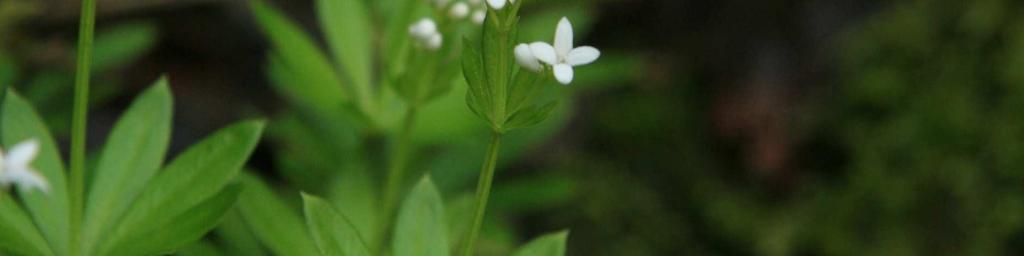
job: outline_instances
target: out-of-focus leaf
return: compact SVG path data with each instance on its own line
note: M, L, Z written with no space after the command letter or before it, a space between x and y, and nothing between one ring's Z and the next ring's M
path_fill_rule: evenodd
M338 111L347 100L349 96L335 70L328 59L309 36L296 25L279 12L263 2L258 0L252 2L252 9L257 21L269 38L274 48L282 67L292 74L294 80L286 84L275 84L277 89L295 103L327 113Z
M115 253L121 255L154 255L172 252L184 245L199 239L208 231L216 226L227 212L233 207L242 188L238 183L226 187L220 192L211 198L207 199L191 208L166 221L141 224L146 226L147 231L134 234L128 237L125 242L104 254Z
M161 166L169 144L172 114L172 97L165 77L160 79L149 89L140 95L124 113L119 121L114 127L104 147L87 192L83 232L83 242L88 252L99 240L102 232L110 229L113 222L125 212L145 185Z
M184 247L173 255L184 256L214 256L229 255L219 250L215 245L214 245L208 241L198 241L198 242L190 244Z
M16 255L54 255L54 254L38 229L34 226L32 221L25 211L13 200L7 195L0 197L0 250Z
M263 121L245 121L223 129L192 146L173 161L149 183L107 239L101 245L100 254L105 254L116 248L127 246L123 245L136 236L150 232L154 228L161 226L216 194L236 175L255 147L264 126Z
M124 65L137 58L148 50L154 45L157 33L156 27L152 23L138 22L132 23L124 23L98 33L94 41L92 71L99 72Z
M250 174L243 173L240 178L247 188L240 197L237 209L242 217L255 235L261 240L263 244L277 255L289 256L316 255L317 251L312 239L306 229L306 224L296 209L290 207L264 183L258 178Z
M345 76L349 79L361 104L371 104L374 99L371 83L371 79L373 63L372 59L374 50L372 44L373 31L370 22L369 11L361 0L316 0L316 7L320 22L335 60Z
M434 185L428 177L424 177L412 190L401 206L393 235L392 246L392 256L450 256L449 245L447 240L448 234L443 202L441 196Z
M378 190L363 160L346 163L342 166L331 184L329 191L329 199L342 215L352 221L353 225L366 241L371 244L377 244L375 239L380 236L379 223L383 219L379 215L379 199Z
M248 190L253 188L247 184L243 183L244 189L241 194L234 210L229 211L223 219L212 232L219 238L220 244L225 254L234 255L248 255L255 256L270 255L263 248L259 239L247 226L238 210L241 203L241 199Z
M535 239L518 249L512 256L561 256L565 255L565 250L568 231L562 231L556 233L544 235Z
M367 256L371 255L365 241L352 224L347 218L333 209L326 201L309 195L303 194L304 210L308 228L322 255L329 256Z
M11 89L3 103L1 120L3 148L8 148L20 142L30 139L37 139L40 144L39 153L33 165L49 183L49 190L46 194L38 191L31 191L27 193L18 193L28 212L33 218L35 224L47 241L54 254L63 255L68 252L69 230L69 202L63 164L55 144L46 127L30 104ZM21 209L5 209L0 212L17 212ZM0 204L4 208L15 206L14 204Z
M475 198L473 194L465 194L449 201L446 205L449 235L448 236L450 248L457 248L462 245L462 242L468 234L472 224L469 220L473 218L475 207Z

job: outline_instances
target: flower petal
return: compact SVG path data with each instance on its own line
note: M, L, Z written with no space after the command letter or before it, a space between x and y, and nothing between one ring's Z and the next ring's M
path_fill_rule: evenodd
M550 65L554 65L557 64L557 56L553 47L549 44L542 42L534 42L529 45L532 52L535 57L541 61Z
M18 168L16 169L9 169L5 171L0 179L4 180L1 183L17 185L22 192L27 192L33 189L37 189L44 192L48 192L48 182L38 173L31 169L24 169Z
M515 47L514 51L518 64L523 67L529 69L533 71L540 71L541 67L541 64L530 49L529 45L525 44L520 44Z
M557 26L555 36L554 43L554 47L559 57L565 58L569 54L572 49L573 41L573 32L572 25L566 17L563 17L559 22Z
M5 167L16 167L20 168L27 167L36 156L39 150L39 145L38 141L34 139L30 139L17 144L10 148Z
M574 49L569 53L566 61L569 65L576 66L585 65L593 62L598 59L600 55L600 51L593 47L589 46L582 46Z
M505 5L507 0L487 0L487 2L493 9L498 10L502 9Z
M573 79L574 72L571 66L567 64L559 64L554 66L554 75L556 79L561 83L565 85L570 84Z

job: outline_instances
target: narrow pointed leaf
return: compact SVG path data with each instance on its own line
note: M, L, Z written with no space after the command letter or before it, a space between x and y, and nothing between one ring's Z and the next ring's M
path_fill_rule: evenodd
M102 253L130 239L129 235L143 233L155 225L160 225L169 221L216 194L236 175L255 147L264 126L263 121L245 121L223 129L192 146L174 160L148 184L104 243Z
M261 256L271 254L264 249L261 242L246 224L238 210L241 198L251 187L243 183L244 188L241 194L234 210L230 210L223 219L212 232L218 238L220 247L225 254L234 255Z
M242 188L241 184L234 184L227 187L214 196L203 201L191 208L163 222L147 223L145 231L133 234L123 243L108 252L120 255L154 255L170 253L183 246L200 239L206 233L217 225L235 203Z
M434 184L430 181L429 177L424 177L412 190L403 203L398 216L392 243L392 256L450 256L446 220L447 216L444 211L442 199Z
M239 214L256 237L261 241L264 246L273 251L275 255L290 256L317 255L317 248L306 229L306 225L298 210L290 207L263 182L258 177L242 172L241 179L246 186L246 190L242 193L237 207Z
M0 251L6 252L15 255L54 255L39 230L34 226L32 221L25 211L13 200L9 198L9 194L5 194L0 197Z
M64 168L55 144L46 127L30 104L24 99L10 90L2 107L2 135L3 149L28 139L35 138L40 142L40 149L37 157L32 164L49 182L49 192L32 191L28 193L9 193L8 195L18 194L21 198L27 211L32 217L37 227L46 239L54 254L63 255L67 254L69 237L69 202L67 196L67 187ZM11 204L0 204L2 208L11 207ZM12 209L5 209L0 212L16 211ZM0 200L10 200L10 198L0 198Z
M252 9L256 20L268 36L282 65L292 73L295 80L288 84L277 85L277 89L289 97L292 101L327 112L335 111L341 107L347 100L348 95L343 88L342 81L326 56L317 46L312 39L295 24L287 19L283 14L269 6L262 1L252 1Z
M122 116L108 137L96 168L93 180L88 189L83 232L84 242L87 251L98 241L102 232L124 213L145 185L161 166L169 143L172 113L172 98L166 78L161 78L149 89L140 95Z
M316 197L305 194L303 194L304 210L308 228L322 255L329 256L367 256L371 255L363 239L349 220L335 210L325 201Z
M372 44L373 31L370 23L369 12L362 0L316 0L316 8L318 13L320 24L326 36L328 44L342 72L354 86L356 95L363 100L372 100L371 82L373 49Z
M548 234L535 239L523 246L511 255L513 256L564 256L566 249L566 242L568 234L568 231L562 231L556 233Z
M492 97L490 87L485 72L481 54L473 44L466 38L464 45L466 45L463 51L461 60L463 73L469 87L467 94L467 103L476 114L487 121L491 121L492 105Z
M352 161L343 165L344 171L339 173L331 184L328 192L329 200L339 213L352 222L355 228L368 244L376 244L374 239L378 238L379 232L379 221L383 221L379 213L379 191L365 164L358 161Z
M512 129L526 127L535 125L541 122L547 118L557 105L554 101L543 105L534 105L526 107L518 111L510 117L508 121L506 121L506 129Z

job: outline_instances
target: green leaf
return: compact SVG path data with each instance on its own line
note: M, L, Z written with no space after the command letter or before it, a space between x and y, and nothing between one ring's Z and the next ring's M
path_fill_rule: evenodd
M33 222L24 210L5 192L0 198L0 251L16 255L54 255L40 232L33 224Z
M505 118L509 113L505 112L508 85L514 65L514 61L512 57L513 51L513 41L516 32L514 24L510 24L508 28L498 22L497 14L494 10L489 9L483 25L481 52L483 59L483 69L487 79L488 85L491 90L493 102L493 108L495 108L495 118Z
M536 72L533 72L527 69L520 68L514 77L513 82L509 90L509 99L507 103L507 109L510 113L514 113L533 101L531 101L537 94L539 90L544 83L542 83L541 75Z
M354 86L356 94L361 102L373 100L371 84L372 69L373 65L372 59L373 55L372 40L374 34L370 22L369 11L361 0L316 0L316 7L320 23L326 36L328 44L343 74L347 76Z
M135 235L149 232L151 228L161 226L218 193L238 172L255 147L264 126L263 121L245 121L223 129L191 147L173 161L149 183L116 227L113 234L103 243L100 252L109 252L112 248L120 247Z
M491 91L485 72L481 54L473 44L468 39L464 39L464 43L465 47L462 54L462 67L465 78L469 88L466 98L467 103L471 110L481 118L490 122L493 118L491 117L493 104L492 103L493 98Z
M172 113L172 98L166 77L162 77L149 89L140 95L122 116L111 132L101 154L91 183L88 188L84 221L83 235L85 251L90 251L100 238L101 233L111 227L113 222L125 212L147 183L162 165L170 137Z
M3 147L7 148L25 140L35 138L40 142L40 151L32 165L46 178L50 185L48 193L33 191L26 193L18 193L27 211L33 218L34 222L49 244L54 254L61 255L66 255L70 238L69 227L69 205L67 187L64 169L58 150L45 125L28 102L17 94L11 89L3 103L1 121ZM6 212L17 211L13 209L4 209L0 212ZM4 208L9 207L13 204L0 204Z
M568 231L563 231L555 233L548 234L535 239L520 248L511 255L513 256L561 256L565 255L565 250Z
M97 34L94 42L93 50L94 56L92 66L93 72L101 72L113 68L124 65L137 58L153 46L157 35L157 29L153 24L142 22L134 22L130 23L124 23L103 31Z
M394 232L392 244L392 256L405 256L409 255L424 256L450 256L449 245L447 239L448 233L442 198L434 185L428 177L424 177L412 190L400 209Z
M293 255L297 256L310 255L317 255L316 245L312 242L312 238L306 230L306 225L296 209L292 208L276 194L263 182L258 178L250 174L243 172L241 176L242 183L246 185L246 189L241 195L237 208L241 216L248 226L264 245L276 254L284 256Z
M505 129L508 130L536 125L537 124L545 120L551 113L557 105L554 101L543 105L532 105L524 108L518 111L510 117L506 122Z
M403 61L408 53L410 42L407 32L408 26L412 25L414 18L418 11L426 7L423 1L415 0L391 0L391 6L396 8L390 13L384 16L387 20L383 43L385 51L382 54L388 69L383 72L386 76L393 76L398 74L403 71L405 62Z
M322 255L331 256L368 256L370 253L364 239L359 234L349 220L335 210L325 201L321 199L307 194L303 194L304 210L306 218L307 226Z
M269 252L263 249L262 243L246 224L238 210L241 199L248 190L252 189L252 187L243 183L245 188L239 196L239 202L236 203L235 209L228 212L223 219L212 232L218 238L220 247L225 254L255 256L269 255Z
M312 39L295 24L287 19L283 14L267 5L262 1L252 1L252 9L257 21L269 38L277 54L279 62L293 75L291 83L277 85L277 89L294 102L326 112L335 112L349 99L341 81L327 57L317 46Z
M353 225L369 244L376 244L374 239L378 239L380 232L379 223L382 219L379 215L379 200L378 189L366 165L365 160L356 160L344 164L333 180L328 192L330 200L343 216L352 221Z
M142 224L148 227L145 232L136 233L128 237L126 242L102 255L108 255L113 252L119 255L154 255L172 252L181 247L199 239L211 229L215 227L236 202L242 188L241 184L234 184L226 187L216 195L203 201L191 208L163 222L153 222Z

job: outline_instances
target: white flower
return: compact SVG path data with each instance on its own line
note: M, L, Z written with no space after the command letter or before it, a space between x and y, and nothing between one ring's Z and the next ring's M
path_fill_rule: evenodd
M520 44L515 47L514 51L516 59L519 65L527 69L537 72L541 70L542 66L532 51L530 46L526 44Z
M492 8L496 10L501 10L506 4L507 3L515 3L515 0L487 0L488 5Z
M440 48L442 44L442 37L438 30L435 22L429 18L424 18L410 26L409 31L410 34L419 45L430 50L436 50Z
M478 10L473 13L471 18L474 23L479 25L483 23L485 19L486 15L486 11L484 10Z
M449 16L455 19L460 19L464 18L469 15L470 10L470 6L467 3L463 2L459 2L454 4L453 4L450 10L449 11Z
M15 183L22 192L29 191L34 188L44 192L48 192L48 182L37 172L30 165L37 155L39 150L39 143L34 138L14 145L11 149L9 153L5 155L0 152L0 185L7 186Z
M557 26L553 46L544 42L534 42L529 45L530 50L536 59L552 66L555 78L561 83L567 85L573 80L574 74L573 67L584 65L591 63L598 59L600 55L600 51L593 47L589 46L584 46L573 48L573 36L572 27L568 19L563 17Z
M433 34L437 33L437 28L436 24L432 19L428 18L423 18L417 22L412 25L409 30L411 36L418 38L427 38Z

